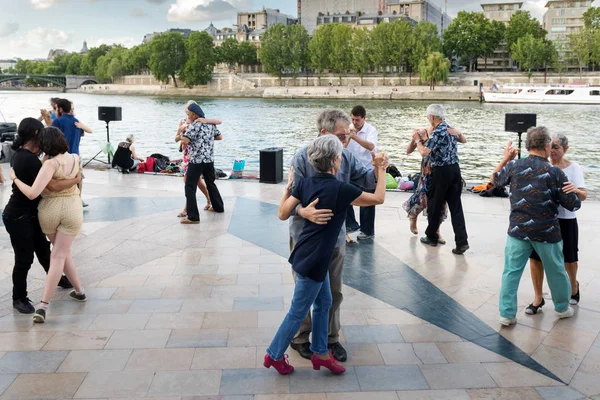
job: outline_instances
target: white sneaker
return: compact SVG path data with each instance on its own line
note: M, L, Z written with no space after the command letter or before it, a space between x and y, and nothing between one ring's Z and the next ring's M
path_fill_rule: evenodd
M556 312L555 310L555 313L558 317L562 319L565 318L569 318L573 316L574 314L574 310L573 308L569 306L567 310L563 312Z
M517 323L517 321L516 317L512 318L508 318L500 317L499 323L504 326L509 326Z

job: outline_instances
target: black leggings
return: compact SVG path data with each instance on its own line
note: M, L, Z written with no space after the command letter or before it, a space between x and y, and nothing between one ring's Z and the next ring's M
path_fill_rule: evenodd
M215 174L214 163L205 163L195 164L189 163L187 169L185 185L186 207L189 220L195 221L199 221L199 213L196 198L196 193L199 179L203 175L206 185L213 210L218 213L224 212L224 204L215 182L216 177Z
M50 254L51 256L50 244L45 235L41 230L37 216L25 215L18 216L5 212L2 216L3 222L10 237L15 256L15 263L12 274L13 286L13 301L27 297L27 280L28 272L33 262L35 253L39 262L47 273L50 266Z

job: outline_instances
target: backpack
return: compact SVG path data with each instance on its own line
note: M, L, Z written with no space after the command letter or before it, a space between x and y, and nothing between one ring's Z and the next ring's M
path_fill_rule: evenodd
M166 170L169 165L170 161L169 157L163 155L158 153L154 153L150 157L156 160L155 161L154 167L152 171L157 172L161 172L165 170Z
M390 165L387 169L386 173L388 173L394 178L401 177L402 175L398 169L395 165Z
M152 157L147 157L145 163L145 171L143 172L154 172L155 165L155 161L157 161Z

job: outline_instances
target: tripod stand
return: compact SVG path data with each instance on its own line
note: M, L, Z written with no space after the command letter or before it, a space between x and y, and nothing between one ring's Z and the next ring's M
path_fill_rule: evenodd
M86 163L85 163L83 167L85 167L89 164L94 160L98 161L105 164L110 164L111 162L110 142L109 121L104 121L106 122L106 126L107 144L93 157ZM107 156L108 162L98 159L96 158L103 152L107 154Z

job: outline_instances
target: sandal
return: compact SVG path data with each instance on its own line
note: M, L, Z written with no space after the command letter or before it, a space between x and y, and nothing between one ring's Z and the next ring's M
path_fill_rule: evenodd
M525 313L529 315L534 315L538 313L545 304L545 299L542 298L542 302L537 306L533 305L533 303L532 303L526 308Z
M212 206L210 202L209 202L205 205L204 210L206 211L210 211L212 210Z
M410 230L413 234L418 235L417 220L416 218L409 218L410 222Z
M176 216L179 218L183 218L187 217L187 212L185 211L183 211Z
M181 225L182 224L200 224L200 221L196 221L190 220L186 217L180 220Z
M358 243L354 240L348 235L346 235L346 243L349 244L355 244Z

